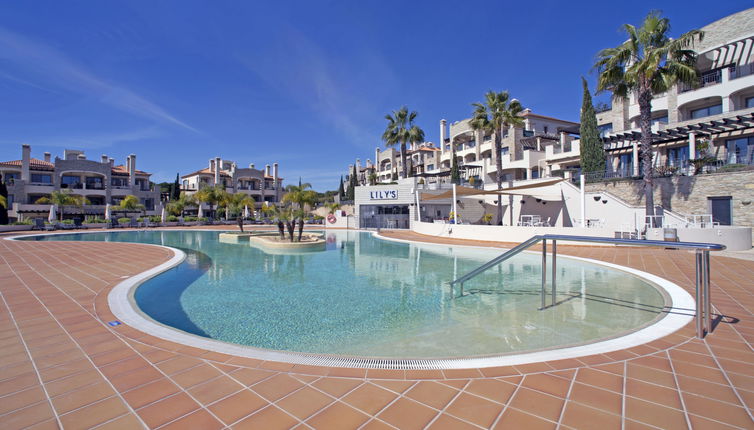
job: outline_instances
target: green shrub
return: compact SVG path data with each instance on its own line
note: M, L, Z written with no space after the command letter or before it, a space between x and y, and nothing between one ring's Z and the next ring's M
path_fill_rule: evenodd
M100 218L92 217L85 219L85 223L92 224L102 224L107 223L107 220Z
M74 224L74 221L70 219L66 219L65 221L64 219L61 223L66 225L70 225Z
M137 220L137 222L144 222L145 220L145 218L143 217L139 217L135 220Z
M191 216L186 216L185 218L184 216L184 221L187 222L193 222L197 221L197 217Z
M33 224L32 220L26 220L22 221L16 221L10 224L13 225L33 225Z
M202 217L195 219L200 222L207 222L210 220L206 217Z
M161 216L158 216L154 215L156 216L150 216L148 221L156 223L161 222Z
M180 219L177 216L173 215L169 215L167 218L167 222L176 222Z
M126 217L120 217L122 218L118 218L117 220L119 224L129 224L131 221L131 219Z

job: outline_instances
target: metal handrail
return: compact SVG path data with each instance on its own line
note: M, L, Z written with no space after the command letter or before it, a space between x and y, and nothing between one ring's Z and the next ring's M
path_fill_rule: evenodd
M541 310L546 308L546 299L545 286L547 278L546 267L547 241L552 240L552 293L551 306L555 306L556 288L556 269L557 241L601 243L621 245L657 247L683 249L692 249L696 251L696 315L697 337L703 338L704 334L712 332L711 321L709 282L710 275L709 264L709 252L725 250L725 246L720 244L689 242L670 242L664 241L614 238L549 234L536 235L491 260L470 272L450 282L451 290L456 284L460 284L460 291L462 296L464 283L491 268L520 253L541 241L543 243L542 250L542 263Z

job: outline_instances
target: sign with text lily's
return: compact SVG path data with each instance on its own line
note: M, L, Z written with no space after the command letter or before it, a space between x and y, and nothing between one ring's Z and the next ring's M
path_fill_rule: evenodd
M369 191L370 200L394 200L398 199L398 190L387 190L383 191Z

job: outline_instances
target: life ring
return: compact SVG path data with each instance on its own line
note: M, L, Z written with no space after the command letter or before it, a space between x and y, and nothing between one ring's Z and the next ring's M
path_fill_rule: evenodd
M336 222L336 218L333 214L329 214L327 217L328 223L329 221L332 225L333 224Z

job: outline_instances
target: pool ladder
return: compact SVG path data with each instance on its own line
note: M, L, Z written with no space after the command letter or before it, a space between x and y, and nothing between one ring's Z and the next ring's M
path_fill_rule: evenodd
M455 296L455 286L459 286L460 296L464 296L464 283L491 268L528 249L542 241L542 256L541 305L539 310L546 309L547 259L547 240L552 241L551 298L551 307L556 304L557 284L557 241L583 242L635 246L660 247L678 249L690 249L695 250L696 271L695 299L696 303L696 329L697 337L701 339L708 333L712 333L712 327L710 293L710 265L709 252L724 250L725 246L720 244L685 242L670 242L651 240L625 239L598 237L547 234L534 236L470 272L450 282L451 290Z

